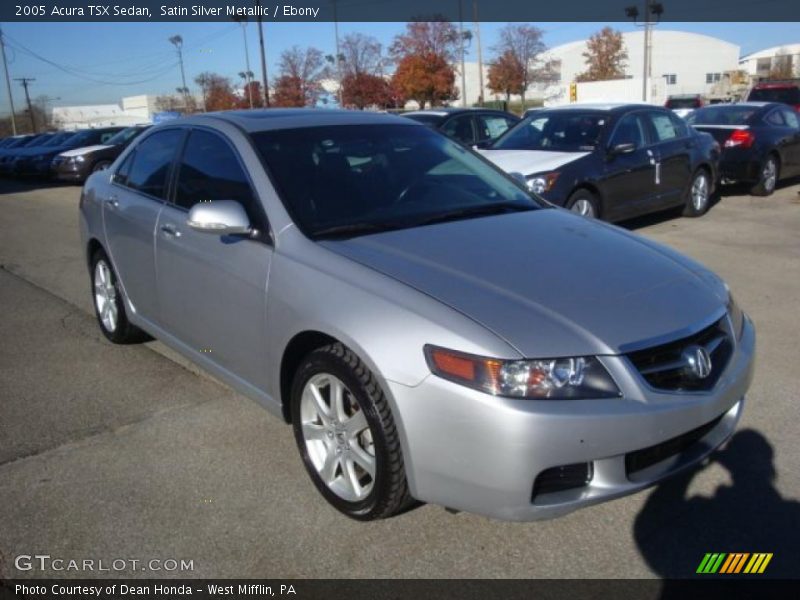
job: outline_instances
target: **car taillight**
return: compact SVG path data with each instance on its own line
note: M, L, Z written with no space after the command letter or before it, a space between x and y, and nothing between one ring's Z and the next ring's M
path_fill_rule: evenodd
M735 130L732 134L724 143L724 147L729 148L736 147L749 148L753 145L755 138L751 132L747 130Z
M794 106L795 110L798 112L800 112L800 104L798 104Z

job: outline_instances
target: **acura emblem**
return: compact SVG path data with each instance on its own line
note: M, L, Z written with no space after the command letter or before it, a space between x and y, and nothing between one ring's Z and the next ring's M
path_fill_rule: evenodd
M697 379L704 379L709 376L712 370L712 362L708 351L700 346L694 345L686 348L682 353L682 357L688 371Z

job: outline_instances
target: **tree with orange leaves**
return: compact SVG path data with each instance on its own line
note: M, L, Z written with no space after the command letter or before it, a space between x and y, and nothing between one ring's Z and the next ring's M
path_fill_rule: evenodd
M524 87L524 67L519 61L513 52L506 50L490 66L488 70L488 77L487 86L493 93L505 95L506 102L510 102L511 95L518 95L522 94Z

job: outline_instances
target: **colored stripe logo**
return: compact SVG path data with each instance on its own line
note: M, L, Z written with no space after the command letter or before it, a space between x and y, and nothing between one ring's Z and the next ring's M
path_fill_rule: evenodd
M706 553L696 571L699 574L762 574L766 569L773 556L773 553Z

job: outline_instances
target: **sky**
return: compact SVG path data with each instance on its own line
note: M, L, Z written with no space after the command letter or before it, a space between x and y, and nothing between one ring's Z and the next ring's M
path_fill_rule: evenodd
M246 69L242 25L230 22L189 23L150 23L14 23L1 25L8 42L7 53L15 107L19 111L24 105L24 90L13 78L22 77L35 78L30 87L30 97L47 96L49 106L70 106L84 104L118 103L123 96L172 93L181 83L175 48L167 41L170 36L180 34L184 40L184 60L188 87L197 92L194 76L204 71L213 71L240 81L238 73ZM774 46L800 42L799 23L660 23L657 28L687 31L713 36L739 45L743 54ZM269 78L276 74L280 52L294 45L318 47L325 54L332 54L335 44L334 23L283 23L265 22L264 27ZM631 23L570 23L534 23L545 31L544 41L549 47L586 38L607 24L626 32L638 29ZM386 48L395 35L404 29L404 23L339 23L340 37L354 31L374 35ZM489 60L502 23L482 23L480 27L484 60ZM257 29L254 22L246 25L251 70L260 78ZM8 95L2 90L0 94L0 114L8 114ZM474 40L467 49L466 60L476 60L476 46Z

